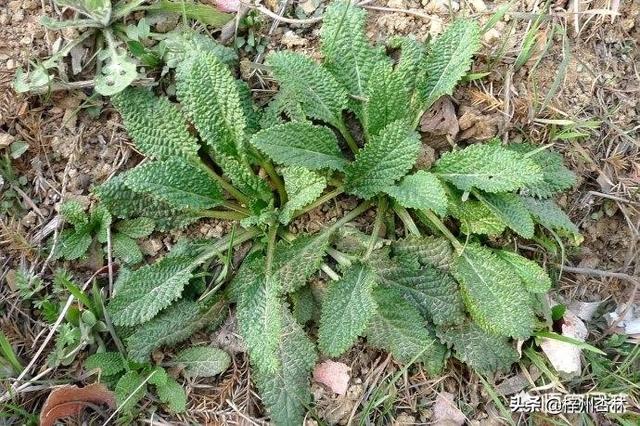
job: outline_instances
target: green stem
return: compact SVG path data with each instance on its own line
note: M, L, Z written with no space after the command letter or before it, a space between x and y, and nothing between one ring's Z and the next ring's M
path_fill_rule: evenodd
M202 170L203 170L219 183L221 187L240 203L248 206L250 203L250 199L245 195L236 189L223 177L218 174L204 163L199 163Z
M221 238L207 250L202 253L199 257L195 259L194 264L197 265L208 260L214 256L223 252L231 247L234 247L254 238L260 231L256 228L248 228L234 234L236 235L228 234Z
M335 223L328 228L327 228L326 232L333 232L344 225L356 218L369 209L373 204L371 201L365 201L359 205L354 209L348 213Z
M387 198L383 196L384 197L380 197L378 202L377 207L376 217L373 229L369 242L367 250L364 257L366 259L370 256L375 246L375 244L379 238L379 233L383 222L387 207Z
M358 154L359 148L355 140L346 126L346 125L342 122L337 125L337 128L347 143L349 147L354 154Z
M133 12L138 10L142 10L146 7L139 7L147 0L133 0L128 3L124 3L115 7L113 13L111 21L114 21L123 18Z
M231 211L210 210L200 211L200 216L210 218L230 220L241 220L247 217L247 215L239 212Z
M325 251L336 261L336 262L342 266L350 266L356 259L350 256L335 249L330 248Z
M396 234L395 230L396 230L395 214L387 214L385 216L386 236L387 239L395 240Z
M286 203L287 199L287 195L285 190L283 181L277 173L273 165L269 160L265 159L265 160L260 161L260 166L266 171L275 187L278 193L280 201L280 205L282 206Z
M232 202L228 201L224 201L222 205L224 207L235 212L241 213L247 216L251 216L251 212L247 209Z
M274 256L276 239L278 228L279 227L277 223L269 225L268 235L268 239L266 256L265 267L265 271L267 276L271 275L272 270L273 258Z
M117 56L116 44L112 31L109 29L104 29L102 32L107 42L107 45L113 57Z
M338 186L333 190L327 193L319 198L314 202L305 207L294 214L294 218L301 216L316 208L325 203L338 196L344 192L344 188L342 186Z
M403 223L407 231L412 235L417 236L421 236L421 234L415 223L411 217L408 211L403 207L397 204L395 204L393 208L396 213L400 219Z
M418 219L426 225L430 223L436 227L452 244L459 253L463 251L463 246L453 234L449 230L435 214L430 210L415 210L415 213Z
M330 268L330 266L325 263L324 262L321 266L321 270L327 274L331 280L335 281L339 281L341 276L337 274L334 270Z

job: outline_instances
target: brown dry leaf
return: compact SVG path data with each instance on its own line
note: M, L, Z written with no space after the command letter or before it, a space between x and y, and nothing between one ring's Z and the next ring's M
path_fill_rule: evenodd
M326 386L337 394L344 395L347 391L350 378L349 373L350 368L345 364L328 360L315 366L313 374L313 380Z
M113 409L116 405L116 401L114 393L110 391L102 384L97 383L80 388L74 385L68 385L56 388L50 393L40 413L40 422L41 426L53 426L57 420L61 418L80 414L87 405L94 405L103 404L108 406Z
M454 105L447 96L441 98L421 117L420 124L420 130L424 133L439 136L448 136L453 140L456 136L459 130L458 122Z
M460 426L464 424L466 417L458 407L454 400L454 395L448 392L444 391L437 395L433 409L433 416L434 424L440 426Z

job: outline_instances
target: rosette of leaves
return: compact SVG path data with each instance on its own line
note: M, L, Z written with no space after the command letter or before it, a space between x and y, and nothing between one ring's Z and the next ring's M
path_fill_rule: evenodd
M46 92L54 82L54 72L57 68L60 81L64 82L68 80L62 61L67 56L72 56L75 49L92 42L92 51L87 55L91 62L83 65L76 57L71 60L71 70L73 75L79 74L88 65L95 66L97 71L93 84L96 92L101 95L108 96L118 93L142 76L146 70L159 67L163 62L162 53L156 49L150 47L156 39L164 39L168 35L153 33L147 20L143 18L136 23L131 23L131 15L137 12L144 11L149 14L156 12L177 14L213 27L220 27L231 19L232 15L221 12L211 6L191 1L163 0L147 2L146 0L122 0L118 1L104 0L54 0L57 6L74 12L74 18L60 21L47 16L41 17L41 24L51 30L78 29L78 36L62 45L50 58L33 65L28 73L20 69L16 73L14 88L19 92Z
M149 363L135 363L128 361L120 352L97 352L87 358L83 366L87 372L99 372L102 381L115 391L117 407L122 416L130 416L138 402L152 389L155 394L162 404L166 405L171 412L178 413L185 411L187 399L184 388L160 366L154 366Z
M106 254L108 249L109 236L111 245L111 253L116 259L125 264L136 264L143 260L143 254L136 240L149 236L156 226L152 219L145 217L138 217L134 219L118 221L112 225L112 217L108 210L101 205L95 206L89 213L85 212L85 208L76 200L68 200L61 205L60 212L66 223L71 226L62 231L56 246L55 257L70 260L75 260L85 257L90 250L92 245Z
M439 374L450 354L483 373L507 367L517 359L512 339L527 339L546 324L539 299L553 284L543 266L512 251L488 245L487 237L534 239L548 232L573 236L579 231L551 198L576 180L557 153L524 144L481 143L446 153L429 169L418 169L421 142L415 128L421 116L439 97L450 94L469 70L482 33L476 23L466 19L457 20L427 46L411 38L396 39L388 46L399 53L393 61L383 46L371 46L364 33L365 12L347 2L334 2L325 13L321 34L322 64L302 54L283 51L268 55L266 61L280 89L263 111L253 106L245 84L237 81L216 53L197 53L181 62L177 71L177 97L181 107L141 89L128 89L112 99L139 151L150 160L95 189L104 206L117 218L152 217L162 229L183 226L205 217L238 220L243 228L216 241L183 243L154 263L121 274L107 309L117 327L135 327L135 333L124 339L131 359L142 361L158 346L175 344L205 324L206 309L196 307L214 294L236 305L239 330L246 344L258 389L275 424L299 424L311 399L308 376L317 359L316 342L304 329L311 320L318 325L317 347L326 356L340 356L362 337L372 346L388 351L401 363L421 362L430 374ZM343 194L361 200L358 206L316 234L292 234L286 229L297 217ZM252 240L251 251L227 286L233 247ZM371 208L376 211L372 232L366 235L347 224ZM321 268L332 280L318 301L307 283ZM208 287L193 291L195 278L222 269ZM350 134L358 126L360 138Z

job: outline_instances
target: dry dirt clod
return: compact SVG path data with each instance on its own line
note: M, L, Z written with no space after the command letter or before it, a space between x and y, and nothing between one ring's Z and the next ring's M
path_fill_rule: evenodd
M344 363L328 360L316 365L316 366L313 372L313 380L326 386L334 392L340 395L344 395L347 391L350 378L349 373L350 368Z
M422 117L420 121L420 129L422 132L438 136L448 136L453 140L457 136L459 129L454 103L446 96L439 99Z
M0 133L0 149L2 149L8 147L15 139L15 137L7 133Z

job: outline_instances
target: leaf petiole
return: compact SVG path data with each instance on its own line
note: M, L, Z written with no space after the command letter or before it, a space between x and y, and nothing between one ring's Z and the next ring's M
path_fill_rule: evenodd
M375 222L366 253L364 257L366 260L371 254L379 237L379 233L382 226L387 208L387 197L380 197L378 202Z
M347 144L351 150L354 154L358 154L359 148L355 140L348 129L344 123L345 122L341 122L337 127L338 130L343 137L347 143Z
M210 210L200 211L200 216L205 217L218 219L233 220L241 220L249 216L240 212L232 211Z
M435 214L430 210L415 210L416 217L423 223L428 226L429 222L430 223L435 226L451 243L459 254L462 252L464 247Z
M419 237L421 234L415 223L406 208L395 203L393 208L395 212L400 219L403 223L406 229L411 235Z
M295 213L293 217L294 219L307 213L322 205L327 202L343 193L345 189L341 186L338 186L333 190L329 192L317 199L317 200L301 210Z

